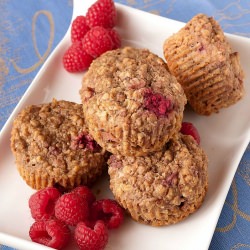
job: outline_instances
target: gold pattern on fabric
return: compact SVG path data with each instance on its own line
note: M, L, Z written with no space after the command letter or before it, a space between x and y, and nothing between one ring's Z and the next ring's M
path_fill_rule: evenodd
M166 1L165 0L161 0L155 1L151 2L153 1L149 2L151 1L146 1L144 0L144 5L142 9L151 8L156 5L158 4L162 4Z
M3 85L6 80L6 76L8 75L9 70L4 59L4 56L6 52L6 45L5 45L7 42L8 41L4 34L3 30L5 30L7 25L7 23L2 21L0 21L0 92L1 90ZM5 1L0 1L0 7L1 15L4 19L6 15L6 11L4 7L5 3ZM1 91L0 93L1 95Z
M250 162L249 160L245 160L243 161L242 162L242 166L238 171L238 173L240 176L245 182L249 187L250 185ZM246 150L248 152L250 152L250 144L249 144Z
M9 71L9 70L7 66L6 65L5 61L1 58L0 59L0 91L1 89L1 88L4 82L6 74L7 76Z
M12 63L16 71L22 74L26 74L31 72L33 71L42 64L48 56L51 50L54 38L54 29L55 31L54 23L52 15L49 11L41 10L37 12L36 12L32 19L32 39L34 48L37 56L39 60L29 68L23 68L17 65L15 61L13 60L12 59ZM37 20L40 15L43 15L48 19L50 27L49 41L48 42L47 49L43 55L41 55L37 47L37 42L35 33Z
M226 22L226 24L224 24L222 28L224 29L228 29L232 27L237 28L240 30L240 28L249 27L250 25L250 23L248 22L235 22L236 21L240 20L244 20L244 16L250 15L250 9L247 9L241 6L241 0L237 0L227 4L223 9L219 10L215 13L216 19L219 23L223 23L221 22L225 20L228 21L234 21L233 25L232 22ZM246 33L240 32L235 32L234 34L245 36L250 36L250 32Z
M218 227L217 226L216 231L224 233L229 231L236 225L237 221L237 215L241 216L244 219L248 221L250 221L250 215L247 214L240 210L238 206L238 192L236 183L235 178L232 183L233 200L233 204L229 204L226 200L225 204L231 208L233 212L233 216L232 220L229 224L224 227Z
M134 6L132 5L136 5L136 1L134 0L127 0L128 4L129 5Z
M231 230L235 225L237 220L237 216L236 213L233 213L233 217L231 223L230 222L227 226L223 227L218 227L217 226L216 231L221 232L226 232ZM232 186L233 198L233 203L236 204L237 204L238 196L236 184L235 180L233 180L232 184L231 188Z
M169 4L169 7L167 11L166 12L167 15L172 12L174 8L174 4L176 3L176 0L171 0Z
M160 12L156 10L152 10L152 11L149 12L156 15L160 15Z
M234 250L244 248L245 249L246 248L250 248L250 245L246 244L238 243L237 244L233 246L230 250Z
M243 166L242 169L239 170L239 174L244 181L245 181L248 186L250 186L250 162L248 161L247 161L243 162L243 164L244 168Z

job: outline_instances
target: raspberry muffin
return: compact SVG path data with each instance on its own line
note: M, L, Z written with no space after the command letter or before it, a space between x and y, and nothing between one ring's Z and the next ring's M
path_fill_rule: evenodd
M189 103L198 114L207 115L218 112L220 109L228 107L241 99L244 93L243 78L244 78L243 71L240 64L239 54L233 51L224 34L220 26L214 19L203 14L199 14L194 17L178 32L167 39L164 44L164 54L171 73L176 76L177 79L183 87Z
M109 166L108 170L110 177L110 187L116 199L130 214L132 218L136 221L154 226L160 226L174 224L184 219L188 216L196 211L202 204L208 188L208 174L207 170L208 164L207 156L192 136L179 134L179 138L170 140L161 151L150 154L148 156L132 157L126 157L118 155L112 155L108 161Z
M84 121L82 109L82 105L71 102L54 100L46 104L28 106L20 112L14 121L11 136L11 147L19 173L29 186L35 189L41 189L50 186L60 187L67 190L77 186L81 184L86 185L92 184L102 172L105 166L107 157L104 149L99 146L88 133Z
M146 49L138 49L130 47L123 48L107 52L98 58L94 60L84 77L82 83L82 87L80 91L86 123L93 138L104 148L108 151L114 154L129 155L145 155L151 152L160 150L165 143L171 138L173 138L180 129L183 116L183 112L186 101L186 97L182 88L174 76L170 74L165 62L160 58Z

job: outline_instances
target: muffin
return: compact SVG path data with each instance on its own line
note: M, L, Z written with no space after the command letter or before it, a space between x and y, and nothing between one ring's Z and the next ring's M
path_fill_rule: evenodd
M104 148L111 153L132 156L136 156L145 155L151 152L160 150L167 141L175 136L180 129L183 116L183 112L186 101L186 97L182 88L174 76L170 74L166 64L161 58L146 49L138 49L130 47L110 51L105 53L93 61L88 71L84 76L80 93L83 105L85 120L90 133L100 146Z
M228 107L238 101L243 97L244 91L243 81L244 75L240 63L239 54L233 51L224 34L222 29L214 19L203 14L198 14L191 19L182 29L168 38L164 44L164 55L171 73L176 76L177 80L183 87L189 103L195 112L202 115L209 115L213 113L217 113L220 109Z
M39 105L32 105L27 107L21 111L14 121L11 133L11 149L15 157L17 168L21 176L29 186L35 189L41 189L49 186L53 186L67 190L71 189L79 185L91 185L101 174L106 165L107 154L93 139L88 133L83 116L82 105L71 102L53 100L52 102Z
M128 212L135 221L154 226L161 226L174 224L186 218L197 210L202 204L206 194L208 186L208 162L206 154L202 149L190 135L184 135L180 134L178 138L170 140L161 151L144 156L136 157L126 157L118 155L112 155L108 161L108 171L110 178L110 186L115 198Z

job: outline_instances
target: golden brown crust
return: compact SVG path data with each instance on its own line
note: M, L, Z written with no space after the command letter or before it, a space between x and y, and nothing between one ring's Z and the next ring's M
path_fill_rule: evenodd
M105 165L105 151L98 146L93 150L89 147L85 145L80 141L80 137L84 135L87 136L87 131L83 117L82 109L82 105L71 102L53 100L51 103L29 106L22 110L14 121L11 136L11 148L15 158L18 171L28 185L35 189L39 189L51 186L59 186L65 189L70 189L81 184L90 185L101 174Z
M214 19L203 14L199 14L194 17L179 31L167 39L164 44L164 54L171 73L174 74L183 87L189 103L198 114L209 115L229 106L241 99L244 93L243 79L244 77L240 62L239 56L237 52L233 52L220 26Z
M91 134L98 143L104 148L114 154L131 155L144 155L161 149L165 142L174 137L181 127L184 107L186 103L186 98L183 90L181 86L169 72L166 65L162 59L145 49L138 49L127 47L125 48L107 52L94 61L83 79L82 86L80 93L83 105L85 120ZM145 97L148 93L169 101L170 111L164 115L158 115L145 107Z
M155 226L162 226L176 223L184 219L195 211L201 206L206 194L208 186L208 174L207 170L208 164L207 156L191 136L181 135L177 140L170 140L161 151L142 157L137 157L111 156L108 161L110 180L110 187L116 199L131 215L133 219L139 222Z

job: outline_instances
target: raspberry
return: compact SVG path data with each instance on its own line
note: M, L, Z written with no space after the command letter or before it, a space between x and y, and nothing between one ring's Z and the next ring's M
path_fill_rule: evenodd
M111 38L109 35L109 31L103 27L97 26L88 31L82 40L83 48L88 54L95 58L99 56L105 52L109 50L112 50L113 46L113 43Z
M94 202L91 209L91 216L94 221L97 220L103 220L107 226L108 229L114 229L119 227L123 221L124 217L123 210L120 206L115 200L107 199L103 199Z
M104 249L108 242L108 231L103 221L97 221L94 226L93 229L89 227L83 222L78 223L75 230L75 239L78 246L80 250L100 250Z
M175 172L171 174L166 177L165 180L163 180L162 184L165 186L169 187L174 186L177 182L178 172Z
M155 115L159 117L164 116L166 117L171 110L173 110L173 106L171 100L166 98L162 94L158 93L153 93L151 89L147 89L147 90L144 95L145 100L144 101L144 108L155 113Z
M89 27L86 23L86 19L85 16L77 16L74 20L71 27L71 39L72 43L76 42L77 41L81 41L82 39L90 28Z
M121 47L121 39L119 34L116 30L112 29L109 30L109 36L111 37L113 44L113 48L111 49L117 49Z
M61 194L57 189L52 187L49 187L38 191L32 195L29 199L29 206L31 213L32 217L36 220L46 220L51 218L54 217L55 201L56 203L57 199L61 196Z
M105 28L112 28L115 26L116 22L117 14L114 2L113 0L98 0L92 5L91 5L86 14L86 21L89 27L93 28L93 27L97 26L101 26Z
M79 72L83 71L87 69L91 63L93 59L94 58L85 52L85 51L82 47L82 43L79 41L77 41L70 46L64 54L63 57L63 65L65 69L69 72Z
M89 134L85 133L80 133L79 136L73 139L71 144L71 148L75 150L76 148L82 149L86 148L94 152L100 151L101 148L93 138Z
M120 169L123 167L122 161L118 159L115 155L111 155L108 161L109 167Z
M70 239L70 230L66 224L62 222L57 220L51 219L52 220L42 221L38 221L34 222L30 228L29 233L31 240L49 247L60 249L67 245Z
M199 146L200 142L200 136L198 131L194 125L192 123L188 122L182 122L182 126L180 132L185 135L190 135L195 139Z
M89 206L93 204L93 203L96 199L96 198L89 188L86 186L79 186L77 187L70 192L76 193L82 197L88 202Z
M87 220L87 219L89 215L89 207L87 201L82 197L76 193L70 192L71 193L66 193L61 196L57 201L55 207L55 214L56 218L64 222L69 225L75 226L78 222Z

